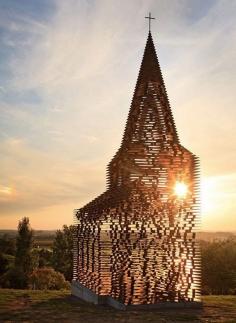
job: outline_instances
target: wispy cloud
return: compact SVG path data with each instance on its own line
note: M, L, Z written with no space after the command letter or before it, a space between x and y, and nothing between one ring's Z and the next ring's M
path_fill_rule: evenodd
M13 212L22 213L26 211L31 211L50 206L55 205L65 204L73 202L79 204L87 199L94 197L96 190L93 185L102 187L102 177L105 175L100 173L95 163L75 161L68 159L64 156L50 154L30 148L25 141L15 138L11 138L1 143L1 150L4 156L1 162L2 170L4 175L1 177L2 183L8 183L10 187L4 185L0 186L0 198L1 202L0 209L2 213L9 214ZM84 173L88 174L85 179Z

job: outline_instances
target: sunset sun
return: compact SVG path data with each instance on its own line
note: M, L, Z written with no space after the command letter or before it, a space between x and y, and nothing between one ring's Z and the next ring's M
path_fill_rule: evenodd
M180 198L184 198L186 195L188 191L188 189L187 185L183 182L176 182L174 189L175 194Z

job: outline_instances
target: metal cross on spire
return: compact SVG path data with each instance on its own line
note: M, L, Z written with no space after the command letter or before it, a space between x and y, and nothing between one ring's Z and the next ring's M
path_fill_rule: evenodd
M151 17L151 13L149 11L149 16L144 18L149 19L149 33L151 30L151 19L156 19L153 17Z

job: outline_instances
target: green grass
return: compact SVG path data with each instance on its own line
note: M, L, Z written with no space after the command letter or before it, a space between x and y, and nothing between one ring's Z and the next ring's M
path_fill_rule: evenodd
M42 291L20 290L0 289L0 322L60 322L107 323L134 323L153 322L157 323L162 322L229 322L236 322L236 296L205 296L203 299L204 306L202 310L181 309L177 310L163 310L129 311L125 312L116 310L106 306L97 306L83 302L70 296L70 291Z

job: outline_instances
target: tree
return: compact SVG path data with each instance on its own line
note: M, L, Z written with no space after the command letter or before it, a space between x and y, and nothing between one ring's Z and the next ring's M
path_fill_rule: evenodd
M41 268L42 267L49 267L51 265L52 257L52 251L48 250L43 248L38 251L39 259L39 265L37 265Z
M20 279L20 281L18 288L26 288L28 284L28 277L32 270L33 262L32 252L33 244L33 231L30 226L29 222L29 218L25 217L20 221L19 222L18 229L18 233L16 243L15 267L15 269L19 275Z
M64 225L62 230L57 230L55 238L54 237L53 248L52 263L55 270L60 272L64 274L65 278L69 281L71 281L72 277L73 269L73 233L74 227L72 226L73 225L69 226Z

